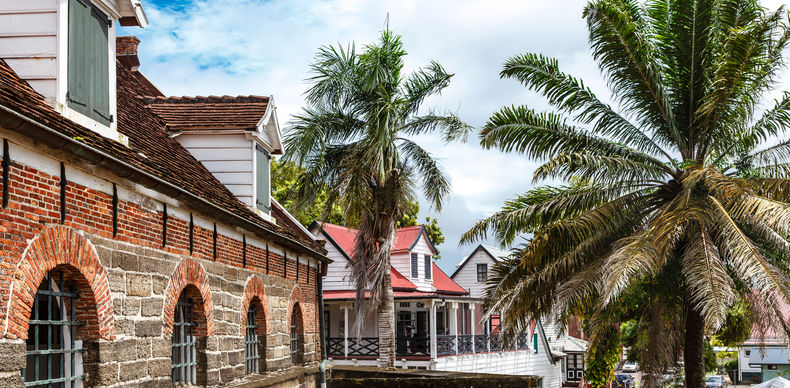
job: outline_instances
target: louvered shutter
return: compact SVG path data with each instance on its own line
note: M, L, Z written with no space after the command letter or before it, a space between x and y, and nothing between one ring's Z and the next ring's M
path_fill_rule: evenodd
M105 125L110 124L109 99L110 90L109 73L108 30L110 21L106 15L90 4L89 0L69 0L69 26L67 76L67 98L69 107Z
M110 123L109 100L109 64L108 41L108 31L109 23L108 19L104 14L92 7L91 9L90 26L91 37L92 43L90 48L91 66L91 112L90 116L97 121L107 125Z
M270 161L268 152L260 145L256 143L256 169L257 173L256 182L256 207L264 212L269 213L270 209Z
M89 73L89 59L86 51L88 35L86 30L87 18L91 11L91 6L82 0L69 0L69 33L68 44L67 85L68 89L67 94L69 107L83 114L88 114L89 98L88 81Z

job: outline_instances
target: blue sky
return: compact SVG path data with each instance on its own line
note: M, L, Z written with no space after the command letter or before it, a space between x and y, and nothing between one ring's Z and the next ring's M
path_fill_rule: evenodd
M585 24L581 16L585 2L581 0L535 0L501 1L433 0L368 1L350 0L301 1L216 0L142 1L151 23L146 29L122 28L120 34L140 36L141 70L167 95L273 95L282 128L286 127L291 115L299 112L310 62L317 48L322 45L355 42L358 47L376 40L388 14L391 29L402 35L408 53L407 70L412 70L435 59L456 76L442 95L427 100L425 107L454 110L465 122L479 128L493 112L505 105L527 104L536 109L547 109L543 100L514 81L498 79L501 64L508 57L526 52L536 52L558 59L563 70L581 78L603 99L609 94L588 50ZM437 216L447 241L438 247L442 252L441 267L448 273L475 247L458 245L459 236L480 219L496 211L504 201L533 186L532 175L537 163L516 155L482 150L473 135L466 144L445 144L436 136L423 136L416 139L438 158L453 182L453 192L438 216L423 203L421 216ZM765 4L774 9L781 2L771 1Z

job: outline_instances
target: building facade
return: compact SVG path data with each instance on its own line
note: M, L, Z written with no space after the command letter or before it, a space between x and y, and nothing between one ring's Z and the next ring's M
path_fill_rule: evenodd
M268 160L282 150L273 102L270 96L167 98L139 71L136 37L115 37L116 24L145 26L147 20L139 0L13 0L0 3L0 138L2 142L2 207L0 211L0 386L114 387L191 385L210 386L257 380L261 386L313 386L320 353L320 278L327 265L326 250L269 196ZM245 158L221 148L231 142L246 148ZM214 140L195 147L197 136ZM221 169L238 166L236 176Z
M559 360L551 351L547 340L552 333L540 325L534 325L529 332L523 333L510 348L505 346L498 332L498 321L483 318L480 300L470 296L470 291L446 275L433 261L436 251L422 225L397 229L391 256L391 269L396 321L396 366L400 368L412 368L479 373L488 373L539 376L546 387L559 387L561 375ZM378 336L375 313L367 316L359 338L355 335L351 322L355 309L355 287L347 275L347 266L351 258L357 230L326 223L314 223L309 230L318 238L327 240L326 248L331 259L324 282L325 322L328 357L333 365L378 365Z
M547 357L529 359L524 362L533 375L542 376L552 386L578 386L584 378L585 360L587 342L581 328L581 321L572 318L568 327L561 330L550 322L535 322L531 325L530 332L534 333L537 327L539 332L545 340L545 346ZM471 253L458 263L451 277L458 284L469 291L471 311L480 311L475 319L479 321L483 320L482 306L485 295L485 290L490 272L495 265L504 258L510 255L510 252L494 247L480 244ZM492 314L487 321L494 333L500 319L500 314Z

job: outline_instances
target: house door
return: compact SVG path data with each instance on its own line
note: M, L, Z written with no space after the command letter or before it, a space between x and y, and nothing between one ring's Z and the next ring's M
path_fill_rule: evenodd
M579 382L582 380L584 372L584 355L580 353L569 353L566 358L566 381L571 382Z
M424 311L417 311L416 316L417 321L416 322L416 336L424 338L428 337L427 326L427 313Z

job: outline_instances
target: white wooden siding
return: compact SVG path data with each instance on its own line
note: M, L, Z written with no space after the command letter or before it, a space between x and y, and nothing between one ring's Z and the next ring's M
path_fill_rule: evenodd
M53 103L56 98L58 66L57 60L58 32L58 5L57 0L1 0L0 5L0 58L5 59L9 66L23 79L29 81L32 87Z
M417 286L418 290L428 292L435 291L433 284L433 274L431 279L426 279L425 270L425 255L434 255L424 234L421 234L419 239L411 251L407 252L396 253L391 256L391 262L394 268L413 283ZM418 257L418 274L417 278L412 278L411 265L411 253L416 253Z
M327 273L323 279L323 290L351 290L356 289L347 277L348 270L346 267L348 261L345 257L330 241L324 246L327 250L327 257L333 261L327 267ZM316 230L313 231L313 235L319 238L325 238L325 236Z
M242 134L185 134L175 137L193 156L204 164L208 170L214 174L220 182L224 184L235 196L248 206L253 207L253 184L254 180L252 152L253 142Z
M467 261L463 267L452 279L462 287L470 292L470 297L475 298L483 298L485 284L477 281L477 264L487 264L489 273L495 262L487 252L483 249L478 249Z

